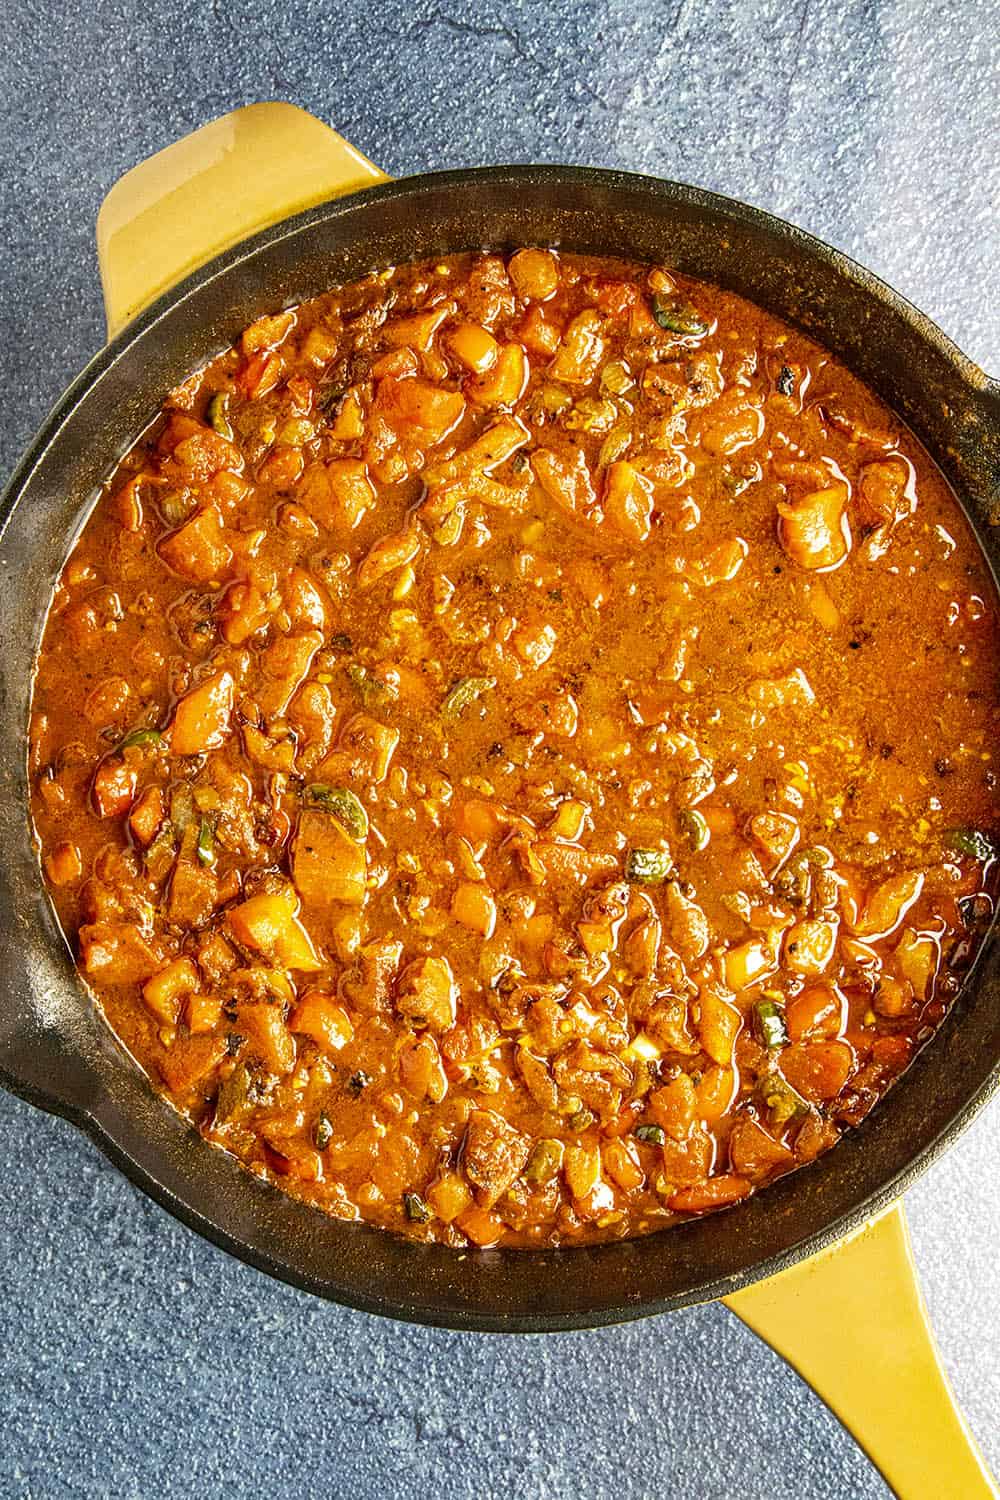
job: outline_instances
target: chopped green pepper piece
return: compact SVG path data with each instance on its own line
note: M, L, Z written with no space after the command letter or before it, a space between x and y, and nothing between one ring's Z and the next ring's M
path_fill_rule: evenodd
M420 1195L414 1192L403 1192L403 1205L407 1217L411 1222L420 1223L426 1223L431 1217L431 1209Z
M676 298L665 298L659 295L654 295L652 303L653 318L661 328L689 337L700 337L708 331L708 325L689 302Z
M972 895L959 898L957 905L965 929L984 930L989 925L993 912L993 904L991 898L984 893L980 892Z
M776 1069L772 1069L758 1080L757 1088L760 1095L770 1112L771 1125L776 1127L783 1126L791 1119L809 1113L809 1105Z
M442 718L451 720L459 717L468 706L484 694L496 687L496 679L487 677L470 677L460 678L452 687L444 699L440 710Z
M595 1116L587 1107L582 1107L571 1114L568 1119L569 1126L575 1131L583 1131L590 1127L595 1121Z
M378 708L383 707L395 698L395 694L388 684L375 677L364 667L355 663L347 665L347 676L364 706Z
M163 742L163 736L161 732L151 728L140 728L131 732L124 737L117 747L118 751L147 746L160 746Z
M346 788L313 783L306 790L306 797L334 816L351 838L360 844L366 840L369 830L369 822L366 810L355 794Z
M172 489L160 494L157 501L161 513L165 522L171 527L178 527L196 508L196 502L193 496L188 492Z
M626 856L625 871L626 879L632 883L645 884L658 884L668 879L673 867L669 851L643 848L631 848Z
M784 396L789 397L793 395L795 388L795 380L794 373L790 367L786 365L782 365L776 381L776 387L779 393Z
M221 1084L217 1092L214 1109L214 1121L215 1125L227 1123L235 1115L247 1107L250 1100L252 1084L251 1074L245 1064L239 1063Z
M336 409L344 399L347 393L347 388L334 385L327 391L321 394L317 403L320 409L332 415L336 415Z
M372 1076L363 1070L357 1070L347 1081L346 1087L349 1094L353 1097L357 1098L372 1081Z
M692 808L685 808L678 813L678 823L689 844L692 852L699 852L706 848L710 839L710 833L709 826L703 814Z
M214 847L214 834L212 826L207 818L203 817L200 819L196 850L198 859L203 865L210 866L214 861L215 856Z
M811 888L811 864L806 853L795 853L773 878L772 885L775 894L792 905L801 907L806 905L809 899Z
M958 852L974 858L982 863L996 858L996 849L992 838L980 830L972 828L957 828L949 831L945 836L946 845Z
M754 1012L757 1030L763 1044L770 1049L784 1047L790 1040L785 1019L784 1006L767 998L754 1003Z
M146 850L144 856L145 869L155 880L165 875L175 859L177 832L171 821L165 821Z
M316 1147L320 1150L325 1150L332 1138L333 1132L332 1124L326 1114L321 1112L318 1117L314 1129L313 1136Z
M659 1124L650 1123L637 1125L632 1133L637 1139L647 1143L662 1146L666 1143L666 1132Z
M550 1181L556 1176L562 1164L564 1149L562 1141L551 1138L543 1138L536 1142L530 1154L522 1175L529 1183L541 1185Z
M234 435L228 416L229 393L224 392L215 392L209 400L206 411L206 418L209 425L222 437L231 441Z

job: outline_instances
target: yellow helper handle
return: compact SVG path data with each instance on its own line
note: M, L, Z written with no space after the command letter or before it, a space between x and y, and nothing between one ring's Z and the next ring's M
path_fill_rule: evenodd
M114 185L101 207L97 224L97 240L109 335L113 335L149 303L207 260L255 232L319 202L387 180L384 173L333 130L293 104L270 101L241 108L206 125L133 168Z
M998 1494L943 1371L919 1288L903 1208L898 1204L851 1239L724 1300L732 1312L791 1364L835 1413L872 1460L900 1500L985 1500Z

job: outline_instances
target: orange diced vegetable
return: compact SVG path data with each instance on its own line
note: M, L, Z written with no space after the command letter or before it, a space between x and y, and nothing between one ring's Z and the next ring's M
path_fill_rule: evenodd
M420 552L421 544L420 535L414 527L408 527L403 530L384 537L374 543L358 569L358 586L363 589L369 588L388 574L414 561Z
M636 1149L630 1142L617 1138L606 1141L602 1147L602 1158L604 1170L623 1191L630 1192L642 1186L645 1180L645 1175L639 1163Z
M586 309L571 320L564 333L559 347L549 367L549 374L555 379L565 383L587 385L595 376L602 360L605 346L602 334L602 319L595 309Z
M137 786L138 774L135 768L115 754L103 759L95 772L92 785L92 799L98 816L105 819L121 816L130 810Z
M499 352L499 346L491 334L479 324L464 322L457 325L448 336L447 342L452 352L473 374L482 375L492 366Z
M852 542L846 515L848 493L846 484L839 482L805 495L793 502L779 502L777 507L779 516L779 538L787 555L802 567L812 570L828 570L836 567L846 558Z
M794 1043L783 1050L780 1056L780 1069L788 1083L807 1101L819 1103L836 1097L847 1082L854 1065L854 1055L852 1049L846 1042L837 1040Z
M529 376L529 368L524 349L518 344L510 343L504 345L486 373L470 379L465 385L469 398L479 406L499 407L511 407L521 398Z
M250 1049L259 1057L268 1071L280 1075L289 1072L295 1064L296 1050L294 1041L285 1022L281 1004L266 1001L240 1004L238 1012L238 1025L246 1035Z
M365 513L375 503L375 491L365 463L359 459L344 458L311 465L305 472L297 490L297 499L324 528L344 532L351 531L358 525Z
M164 812L163 790L155 784L146 788L134 804L129 819L129 826L136 841L145 848L151 843L162 823Z
M517 335L529 352L545 357L553 355L560 344L561 334L559 326L549 320L541 307L533 304L517 326Z
M496 901L489 888L478 882L464 881L459 883L452 899L451 912L457 922L487 938L492 936L496 921Z
M485 1218L490 1220L490 1232L496 1223L491 1216L483 1215L481 1210L471 1210L472 1194L464 1179L456 1172L445 1172L427 1190L426 1198L435 1215L443 1222L450 1224L468 1210L478 1216L470 1221L476 1228ZM476 1244L482 1242L473 1234L469 1234ZM486 1243L494 1242L487 1238Z
M681 1073L667 1083L650 1094L648 1098L648 1105L654 1119L672 1140L679 1142L686 1140L695 1123L697 1106L697 1097L694 1084L687 1074Z
M244 331L240 341L242 352L248 356L272 349L280 345L294 326L296 321L296 312L290 309L279 313L262 317L247 327Z
M539 483L548 496L567 512L586 518L597 502L591 474L582 450L574 450L574 457L545 448L538 448L531 455L532 467Z
M509 816L496 804L480 799L470 799L456 804L452 814L453 827L457 833L469 839L475 848L497 836L509 823Z
M73 843L67 840L55 845L45 859L45 869L47 877L52 885L61 886L73 883L82 876L82 862L79 850Z
M508 273L518 295L521 299L543 301L553 295L558 285L559 277L559 267L555 255L547 249L527 248L517 251L511 258L508 265Z
M177 1040L165 1053L158 1065L167 1085L175 1093L182 1095L209 1076L216 1068L226 1052L226 1042L224 1037L212 1035L197 1035Z
M201 992L188 994L184 1008L184 1019L190 1033L196 1035L211 1032L222 1020L222 996L217 992Z
M307 809L301 813L292 851L292 872L296 887L308 906L319 909L332 900L360 906L366 898L367 865L364 845L349 835L335 816L325 810Z
M790 970L806 975L815 976L823 973L832 961L836 949L838 926L836 922L813 919L808 919L794 924L786 933L784 948L784 961Z
M183 997L196 989L199 982L198 972L192 961L183 957L172 961L145 982L143 989L143 999L150 1011L166 1025L175 1025L178 1018Z
M255 700L266 717L276 717L284 714L292 698L307 676L312 660L323 641L323 636L315 629L277 638L265 651L260 658L261 679L255 691Z
M733 1062L733 1049L742 1027L742 1018L735 1006L730 1004L708 986L703 986L699 993L700 1016L699 1025L699 1037L710 1059L728 1069Z
M501 1238L503 1231L502 1221L494 1215L479 1207L472 1205L457 1216L455 1222L470 1241L479 1248L485 1248L495 1244Z
M626 461L612 463L608 470L603 505L606 518L627 541L634 543L644 542L650 534L653 503L651 484Z
M753 1180L766 1179L776 1172L790 1169L796 1163L792 1151L774 1138L760 1123L747 1116L743 1116L737 1120L730 1136L730 1157L734 1170L739 1176Z
M364 416L358 392L348 391L342 400L335 414L331 431L334 438L340 441L350 441L360 438L364 431Z
M668 1199L668 1207L674 1211L694 1214L708 1212L740 1201L752 1192L752 1184L745 1178L732 1174L724 1174L713 1177L705 1182L681 1189Z
M750 939L728 950L722 962L726 985L732 990L738 992L753 984L759 983L775 970L778 960L776 937L771 933Z
M187 692L177 703L168 736L170 751L175 756L194 755L221 748L231 731L234 694L234 679L229 671L221 671L209 677Z
M399 731L365 714L355 714L343 725L336 750L321 764L320 772L325 780L350 782L367 781L377 784L385 780L399 737Z
M289 1024L291 1031L308 1035L324 1053L332 1057L343 1048L354 1037L354 1028L345 1010L331 995L318 991L311 991L300 1000L292 1013Z
M846 1005L843 995L828 983L807 987L787 1002L785 1009L785 1020L789 1036L794 1043L808 1037L820 1036L825 1038L834 1037L841 1031L846 1015Z
M421 352L428 349L437 330L455 309L453 304L444 302L426 311L394 320L383 327L382 338L393 348L407 347Z
M798 823L790 815L771 812L766 812L757 815L751 820L750 829L755 841L775 867L786 859L798 843L799 837Z
M232 550L226 539L220 516L214 507L209 506L198 512L181 527L159 543L158 549L161 557L176 572L199 583L206 583L225 577L231 566L233 555Z
M881 883L869 896L862 916L852 924L855 934L868 941L884 937L895 930L921 893L925 879L923 871L905 871Z
M917 999L922 1002L928 998L940 960L940 940L936 935L929 933L920 933L908 928L903 931L895 951L895 961L904 980L908 983Z
M580 1145L570 1145L565 1149L564 1168L567 1185L574 1198L585 1199L601 1181L601 1152L598 1142L590 1142Z
M695 565L695 578L706 588L713 587L720 583L732 581L740 571L749 553L748 543L741 537L734 537L721 542L714 547Z
M240 645L268 622L269 613L265 599L255 586L246 582L233 584L225 593L218 611L223 636L230 644Z
M712 1064L705 1072L696 1087L698 1116L710 1127L725 1115L732 1105L737 1093L738 1076L734 1068Z
M457 993L451 968L444 958L429 957L410 964L400 978L397 1005L398 1011L416 1025L425 1025L432 1031L440 1033L448 1029L455 1022Z
M547 623L541 623L531 626L524 626L515 631L511 639L518 656L529 666L537 668L543 665L551 655L557 639L555 628Z
M440 1102L448 1091L448 1082L437 1043L428 1033L408 1040L401 1050L399 1060L400 1078L406 1088L419 1098L427 1098L434 1102Z
M130 922L98 922L80 927L79 936L82 963L85 972L95 979L115 985L140 983L147 979L158 966L158 958L149 944Z
M292 884L284 883L278 891L262 892L227 912L227 921L232 934L241 945L259 952L277 967L313 973L322 967L308 933L298 918L299 900Z

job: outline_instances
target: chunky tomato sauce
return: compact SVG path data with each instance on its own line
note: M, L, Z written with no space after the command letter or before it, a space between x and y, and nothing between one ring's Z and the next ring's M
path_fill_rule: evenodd
M321 1209L456 1246L565 1243L640 1233L735 1202L826 1149L866 1115L942 1019L989 921L996 820L996 602L985 562L954 498L912 437L848 372L809 340L737 297L659 269L531 249L399 268L256 322L233 348L179 388L107 485L57 585L37 669L30 741L33 810L46 880L84 975L115 1031L175 1106L252 1170Z

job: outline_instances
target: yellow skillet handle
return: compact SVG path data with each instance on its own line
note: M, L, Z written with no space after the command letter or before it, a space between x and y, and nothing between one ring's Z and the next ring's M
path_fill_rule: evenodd
M115 333L150 302L204 262L255 232L319 202L386 180L384 174L342 137L308 113L286 102L249 105L215 120L133 168L114 185L101 207L97 225L98 252L110 336Z
M982 1500L999 1495L958 1407L941 1365L917 1281L902 1205L896 1206L849 1241L723 1300L732 1311L794 1367L838 1416L879 1469L900 1500Z

